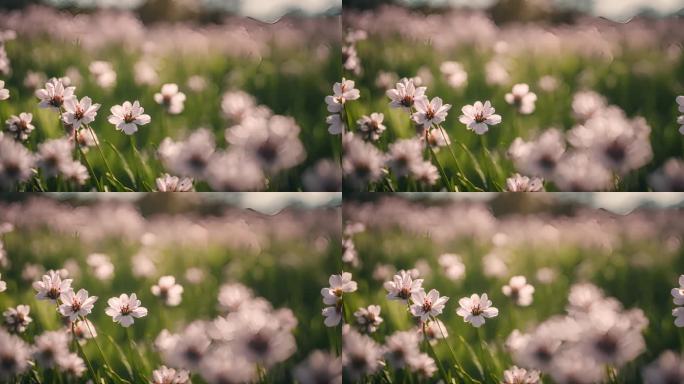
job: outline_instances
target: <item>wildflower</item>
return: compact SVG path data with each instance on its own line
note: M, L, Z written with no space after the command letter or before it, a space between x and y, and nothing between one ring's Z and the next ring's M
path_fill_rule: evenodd
M543 179L539 177L531 177L523 176L518 173L514 173L512 177L506 179L506 190L509 192L539 192L544 191Z
M662 167L655 172L649 175L649 183L655 191L684 191L684 161L674 158L669 158Z
M186 99L186 95L178 90L178 85L173 83L163 84L160 93L155 93L154 100L159 104L165 107L170 114L178 114L182 112L184 108L184 103Z
M31 170L34 164L34 157L23 145L11 139L0 136L0 186L12 186L17 183L27 181L31 175Z
M412 116L413 121L420 125L422 125L424 129L430 128L433 124L437 125L446 120L447 112L451 107L451 104L443 104L442 99L438 97L433 98L430 102L426 97L421 98L415 99L415 105L416 111Z
M1 273L0 275L0 292L2 292L6 291L7 287L7 285L5 281L2 281L1 277Z
M329 115L326 119L326 123L329 124L328 132L333 135L338 135L343 133L346 129L346 125L342 118L340 114Z
M124 327L128 327L134 323L134 318L140 318L146 316L148 312L146 308L141 306L141 302L137 298L136 294L134 292L130 297L126 294L122 294L118 297L113 297L108 300L108 307L105 312L107 315L112 317L114 322L118 322Z
M418 333L414 331L399 331L386 338L385 347L385 359L394 367L400 369L406 367L412 359L416 358L420 354L419 343L420 339Z
M101 87L107 89L112 87L116 84L117 74L112 67L111 63L104 61L94 61L89 64L89 70L95 78L97 84Z
M10 308L3 312L4 322L7 330L13 333L22 333L26 330L28 326L32 321L32 319L29 315L30 311L30 307L27 305L19 305L15 308Z
M678 282L679 282L679 287L677 288L673 288L671 291L671 295L673 296L673 300L674 304L680 306L684 305L684 275L680 275Z
M348 101L360 99L360 91L354 88L355 84L354 80L348 80L343 77L341 82L336 82L333 86L333 95L329 96L326 96L325 100L328 105L328 111L333 112L341 112L341 107Z
M557 78L550 75L543 75L538 81L537 85L542 91L550 93L551 92L555 91L559 86L559 81Z
M440 70L447 80L447 83L453 88L457 89L461 88L467 84L468 75L461 64L457 62L451 61L445 61L440 66Z
M13 115L5 121L7 131L13 136L15 140L19 141L23 141L27 140L29 135L35 128L31 123L33 117L31 113L20 113L19 116Z
M449 335L445 325L440 319L434 319L420 325L422 326L418 328L418 332L424 335L424 336L431 344L435 344L439 339L446 339Z
M2 80L0 80L0 101L5 100L6 100L10 97L10 93L8 89L4 88L5 84L6 83Z
M354 243L352 238L343 238L342 243L342 261L347 264L351 264L353 266L358 266L359 262L358 256L358 252L356 251Z
M574 94L572 102L572 108L575 118L580 122L586 121L599 111L603 110L606 106L606 100L604 97L593 91L581 91Z
M260 164L255 158L244 151L239 149L230 149L226 151L214 154L206 169L206 178L211 188L217 191L253 191L263 189L266 183L265 176ZM200 172L201 162L194 165L199 166L197 171Z
M163 365L156 369L152 373L152 377L151 384L186 384L190 383L189 371L182 369L178 369L170 368L164 365Z
M56 271L50 270L47 274L43 275L41 281L34 282L32 286L37 292L36 299L41 300L48 300L54 303L61 297L62 293L69 291L71 288L72 279L62 279Z
M256 100L249 94L240 90L224 92L221 103L221 107L223 114L233 122L239 124L246 118L250 116L260 116L265 117L270 114L269 110L257 108Z
M230 313L238 311L242 305L255 297L252 290L240 283L228 283L230 284L225 284L220 287L218 297L219 306L222 310Z
M69 355L68 344L68 338L65 332L61 331L48 331L36 337L33 349L33 356L39 366L46 368L50 368L58 366L60 361L64 358Z
M417 181L429 185L434 185L440 176L437 169L431 162L427 161L423 161L416 164L411 168L411 177Z
M64 105L65 112L62 116L63 121L75 128L89 124L94 121L101 104L92 104L92 101L90 97L86 96L79 101L76 97L65 100Z
M181 300L181 296L183 292L183 288L181 285L177 284L175 278L172 276L162 276L156 285L152 286L151 290L152 294L162 299L166 305L171 306L176 306L180 304Z
M400 300L407 303L414 293L422 292L422 287L423 279L414 279L408 271L401 270L399 273L393 276L392 281L385 282L383 286L388 291L387 300Z
M681 125L680 126L679 131L680 134L684 135L684 115L682 115L677 118L677 124Z
M135 63L134 68L134 79L136 84L141 85L154 85L158 83L159 79L158 74L156 70L153 65L146 61L142 60Z
M58 360L58 365L60 370L70 376L75 377L81 377L86 370L87 369L84 360L74 353L70 353Z
M604 167L588 154L584 152L574 152L563 158L563 161L558 163L553 176L553 180L557 187L562 191L585 192L606 190L611 188L613 179L609 170Z
M411 139L400 139L389 145L389 150L387 156L387 164L394 174L398 177L408 176L415 167L423 162L422 154L424 146L421 140L417 138Z
M62 171L66 166L74 161L72 157L73 143L66 138L61 138L59 139L51 139L39 144L37 156L36 155L37 164L47 176L55 176L62 172Z
M431 378L438 369L435 362L433 358L428 355L424 353L421 353L416 356L412 356L412 357L408 362L409 369L413 372L418 374L422 378Z
M211 341L207 335L205 323L201 321L195 321L186 326L180 335L170 335L166 332L162 331L157 340L165 362L169 365L193 370L198 368L209 352Z
M664 351L666 352L661 353L657 360L648 365L643 371L643 377L646 384L658 384L679 383L684 382L684 360L677 354L670 350Z
M535 370L528 370L514 366L503 372L503 379L502 384L538 384L541 382L540 377L540 372Z
M412 304L410 307L411 314L416 317L420 317L421 321L426 321L432 317L433 318L441 314L449 298L445 296L441 297L440 298L439 291L432 289L426 294L425 290L421 288L420 290L412 293L411 298Z
M249 383L257 380L257 370L255 365L242 356L238 354L229 346L223 346L208 352L202 360L198 370L203 379L209 384L234 383Z
M303 176L303 182L305 191L315 191L336 192L341 190L342 176L342 170L339 162L334 162L330 160L324 159L319 161L305 172Z
M382 349L377 343L367 336L360 334L353 329L343 335L343 341L342 362L348 373L351 380L359 380L363 375L375 373L380 367L380 363L383 353Z
M510 75L508 71L504 65L500 61L492 60L487 63L485 67L486 82L490 85L503 85L508 84L510 79Z
M523 306L528 306L532 303L533 297L532 297L535 290L533 286L529 284L524 276L513 276L510 280L508 285L503 286L502 290L503 294L511 298L516 305Z
M271 320L270 314L257 312L249 314L249 321L245 321L235 341L237 350L250 361L261 365L268 368L280 362L284 361L294 353L296 349L295 339L289 330L281 328L279 323Z
M186 177L179 178L179 177L169 175L168 173L164 173L162 176L156 179L156 184L158 192L188 192L193 191L193 179Z
M402 78L396 85L394 89L390 89L386 91L386 95L391 99L390 106L392 108L400 108L410 112L416 100L425 98L426 87L416 87L413 79Z
M342 161L343 174L345 177L345 181L356 187L360 187L368 183L377 181L381 176L384 163L384 156L374 145L367 143L353 135L345 135L343 139L343 147L344 153Z
M452 254L441 254L438 259L438 263L442 269L447 278L453 281L459 280L463 278L465 274L465 266L458 255Z
M528 175L548 178L554 175L556 168L560 162L566 149L565 139L562 133L558 129L552 128L546 130L534 140L530 142L526 142L516 139L511 145L509 149L509 155L513 160L516 168L524 174Z
M459 116L459 121L466 125L467 129L472 131L481 136L489 130L489 125L498 125L502 120L501 116L494 113L495 109L491 105L490 101L485 101L484 105L481 101L477 101L472 105L467 105L462 108L463 115Z
M67 100L71 100L75 98L74 92L76 87L70 86L65 87L62 81L52 77L45 85L45 89L38 89L34 94L40 99L39 108L49 108L58 111L64 104Z
M357 283L352 280L352 274L348 272L343 272L340 274L335 274L330 276L329 281L330 287L321 289L324 304L328 305L332 305L337 303L344 293L350 293L357 290Z
M475 327L481 327L485 322L485 318L492 318L498 316L498 308L492 307L492 303L488 298L486 292L481 296L474 294L469 297L460 298L459 303L460 307L456 311L458 315L463 317L465 322L469 322Z
M94 304L98 298L95 296L88 296L88 290L80 289L76 294L72 289L62 293L60 297L62 303L59 307L59 311L63 316L68 317L70 321L74 321L80 317L86 317L92 311Z
M114 274L114 266L109 257L106 255L98 253L94 253L87 256L86 261L87 265L92 268L93 273L98 279L103 280L108 280L112 278Z
M295 367L294 372L294 376L297 381L302 384L342 384L342 363L341 358L332 355L326 352L316 350L309 355L306 360Z
M680 95L676 97L676 102L678 105L678 110L680 113L684 113L684 95ZM0 89L2 86L3 85L0 85Z
M78 185L83 185L88 180L90 176L86 167L78 161L71 161L63 165L61 170L63 176L66 181L72 182Z
M132 105L129 101L125 101L122 105L115 105L110 110L112 114L108 117L108 121L115 126L117 130L123 131L126 135L131 135L138 131L138 126L147 124L151 121L151 117L147 114L144 114L144 108L140 106L140 103L136 100Z
M97 336L97 332L94 325L90 320L86 319L78 319L72 322L67 328L67 332L71 334L73 338L79 341L79 343L83 344L89 339L91 339Z
M617 366L621 366L635 358L645 350L645 342L640 329L634 326L630 318L609 308L600 306L588 314L588 324L581 333L581 348L587 356L591 356L598 362Z
M165 139L161 144L159 148L160 157L170 170L177 174L184 176L198 178L202 178L206 175L207 169L216 150L216 146L214 136L212 132L205 128L200 128L193 132L186 140L179 143L174 143L169 139Z
M29 368L30 352L29 346L24 341L18 337L10 334L1 329L0 330L0 361L3 361L0 365L0 378L8 381L12 377L23 373Z
M603 382L605 379L605 367L599 364L591 358L583 355L578 350L570 350L566 352L560 353L558 357L553 360L553 364L549 367L550 375L554 382L561 384L591 384Z
M360 307L354 314L358 326L361 332L366 333L372 333L376 331L378 326L383 322L383 318L380 315L381 310L380 306L376 305L370 305L366 308Z
M684 327L684 307L677 307L672 310L672 314L675 318L674 322L675 326L680 327Z
M342 317L342 309L341 305L336 305L323 308L321 313L324 317L324 324L328 327L335 327L341 323Z
M515 106L521 114L530 114L534 112L535 108L535 103L537 99L537 95L529 90L529 85L522 83L514 85L510 93L505 94L505 101L509 104Z
M378 141L381 135L387 128L382 124L384 119L384 114L380 113L371 113L370 116L363 115L357 122L358 128L364 140L371 141Z

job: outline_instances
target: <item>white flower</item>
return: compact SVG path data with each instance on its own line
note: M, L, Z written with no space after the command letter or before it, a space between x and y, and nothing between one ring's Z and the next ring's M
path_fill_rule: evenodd
M360 91L354 88L355 82L351 80L348 80L342 77L342 81L338 83L336 82L333 87L333 96L326 96L325 100L328 105L328 110L331 112L341 112L341 106L347 102L345 101L356 100L360 98Z
M326 123L329 124L328 132L333 135L337 135L342 134L345 130L346 126L344 122L339 114L329 115L326 119Z
M443 104L442 99L438 97L433 98L430 102L426 97L416 98L414 103L415 105L416 111L412 116L413 121L422 126L426 129L430 127L434 124L439 124L445 120L447 115L447 111L451 108L451 104Z
M447 80L448 84L452 87L456 89L462 88L466 84L468 79L468 75L461 64L457 62L451 61L445 61L440 66L440 70Z
M9 332L16 333L23 333L32 321L32 319L29 315L30 311L30 307L27 305L19 305L15 308L10 308L6 310L3 314L5 326Z
M101 104L92 104L91 97L85 96L79 102L77 98L70 98L64 101L64 106L65 112L62 117L64 122L75 128L79 127L83 124L89 124L94 121Z
M132 105L129 101L125 101L122 105L115 105L110 110L112 114L108 119L109 123L115 125L116 129L123 131L126 135L131 135L138 131L138 125L143 125L147 124L151 121L151 117L144 113L144 108L140 106L139 102L135 100Z
M50 108L54 110L58 110L68 100L75 98L74 93L76 87L65 87L62 81L56 78L52 78L45 84L45 88L36 90L35 95L40 99L39 108Z
M460 256L453 254L443 254L439 256L438 261L439 264L442 268L446 277L453 281L459 280L463 278L465 274L465 266L461 260Z
M6 100L10 97L10 93L8 89L4 88L5 84L5 82L1 80L0 81L0 101L5 100Z
M155 296L159 297L164 300L165 304L169 306L176 306L180 304L183 291L183 287L176 283L175 277L171 276L162 276L159 280L158 284L151 287L151 291Z
M158 192L188 192L193 190L193 179L186 177L179 178L179 177L169 175L168 173L164 173L162 176L156 179L156 184Z
M118 297L113 297L108 300L109 307L104 311L107 315L112 317L114 322L118 322L124 327L128 327L134 323L134 318L140 318L146 316L148 312L146 308L141 306L141 302L137 298L136 294L134 292L130 297L126 294L122 294Z
M380 316L381 308L379 305L370 305L366 308L362 307L355 311L354 314L358 326L360 330L364 333L372 333L376 331L378 326L383 322L383 318Z
M675 318L674 324L678 327L684 327L684 307L677 307L672 310L672 314Z
M23 113L23 112L18 115L20 116L13 115L5 121L6 125L7 131L11 133L16 141L23 141L27 140L29 135L35 128L31 123L33 117L31 113Z
M434 360L428 354L424 353L419 354L411 357L408 362L409 368L411 371L417 373L420 377L425 378L431 378L438 369Z
M321 292L324 304L329 305L336 304L343 293L349 293L357 290L357 283L352 280L352 274L348 272L343 272L340 274L331 275L329 279L330 288L322 288Z
M643 371L643 377L646 384L659 384L680 383L684 382L684 361L681 356L671 350L667 350L660 355L658 359L647 366Z
M30 352L29 346L24 341L18 337L10 334L0 328L0 361L4 362L0 366L0 379L8 381L15 375L21 374L29 368Z
M349 374L350 379L353 381L360 379L363 375L375 373L381 366L381 363L383 350L376 342L369 337L352 330L343 334L343 346L342 357L343 365Z
M91 339L97 336L97 332L93 323L87 319L82 320L77 320L71 323L67 328L67 332L71 334L74 339L78 340L79 343L83 345L89 339Z
M393 276L392 281L385 282L383 286L388 291L387 300L399 300L406 302L410 299L413 294L422 291L422 287L423 279L413 279L410 273L402 269L399 273Z
M485 292L481 297L475 293L469 297L460 298L459 302L460 308L457 309L456 313L464 318L464 322L470 322L473 326L478 327L482 326L485 322L485 318L492 318L498 316L498 308L492 307L492 303L488 298Z
M89 64L89 69L91 73L95 78L97 84L101 87L107 89L112 87L116 84L117 74L112 67L111 63L104 61L94 61Z
M528 284L524 276L513 276L510 280L509 284L502 287L503 294L511 298L515 304L522 306L529 306L532 302L535 289L532 285Z
M41 300L49 300L54 303L60 297L62 293L71 290L72 279L66 279L62 280L59 274L53 270L51 270L42 277L41 281L34 282L32 286L37 292L36 299Z
M6 291L7 287L7 286L6 282L1 280L1 273L0 276L0 292L2 292Z
M152 384L185 384L190 383L189 373L187 370L170 368L163 365L157 369L152 372Z
M490 101L486 100L484 104L480 101L476 101L473 105L467 105L462 108L463 115L459 116L459 121L467 126L467 129L472 131L481 136L489 130L489 125L496 125L501 123L502 119L500 115L494 113L495 109L491 105Z
M336 327L340 323L342 319L341 306L335 305L337 306L332 306L323 308L322 313L325 318L324 323L327 327Z
M358 127L361 134L364 140L371 141L377 141L380 137L382 133L386 130L386 127L382 124L384 119L384 114L380 113L371 113L370 116L363 115L357 122Z
M678 110L680 113L684 113L684 95L680 95L676 97L676 102L678 105ZM0 89L2 86L3 85L0 85Z
M536 384L540 383L540 372L535 370L528 370L514 366L503 372L503 380L502 384Z
M420 289L419 291L415 292L411 295L411 300L413 304L410 307L410 312L416 317L420 317L421 321L426 321L433 317L435 317L442 313L446 303L450 299L446 296L440 297L439 291L432 289L426 294L425 289Z
M60 297L62 303L59 307L59 311L63 316L68 317L70 321L74 321L80 317L85 317L90 314L98 297L96 296L88 296L88 291L81 289L76 293L71 289L62 293Z
M58 360L57 362L60 370L70 376L75 377L81 377L83 373L87 370L84 360L74 353L70 353Z
M514 173L511 177L507 178L506 183L506 191L511 192L539 192L544 191L543 178L533 176L533 177L522 176L518 173Z
M537 99L536 93L530 92L528 85L523 83L513 85L512 92L505 94L505 100L508 104L516 106L521 114L531 114L535 109L535 103Z
M680 126L679 130L680 134L684 135L684 115L682 115L677 118L677 122Z
M170 114L178 114L182 112L184 108L184 103L186 99L186 95L178 90L178 85L173 83L163 84L160 93L155 93L154 100L159 104L165 107Z
M425 96L426 87L416 87L413 79L402 78L396 85L394 89L390 89L386 91L386 95L391 99L390 107L395 108L401 108L407 111L409 111L414 105L415 100L424 98Z
M679 280L679 287L677 288L672 288L671 293L673 297L674 304L679 306L684 305L684 275L680 275Z
M108 280L112 278L115 272L115 268L109 257L106 255L98 253L94 253L87 256L86 263L92 268L94 276L101 280Z
M385 349L385 358L394 368L403 368L408 365L411 360L415 358L420 354L419 343L420 339L418 333L412 330L408 331L399 331L386 338Z
M305 384L320 384L324 383L335 384L342 384L342 371L341 358L320 350L316 350L311 353L304 362L298 364L294 371L294 375L298 383Z
M48 331L36 337L33 349L33 356L38 366L45 368L50 368L58 366L62 359L69 355L68 344L69 339L67 335L64 331Z

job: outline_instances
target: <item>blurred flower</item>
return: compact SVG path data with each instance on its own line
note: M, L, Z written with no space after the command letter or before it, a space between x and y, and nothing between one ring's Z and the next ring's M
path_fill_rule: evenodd
M393 276L392 281L388 281L383 284L384 288L388 291L387 300L400 300L406 304L413 294L423 291L424 292L422 287L423 279L414 279L411 274L404 270L400 270L397 274Z
M677 307L672 310L672 314L675 318L674 322L675 326L680 327L684 327L684 307Z
M382 358L383 350L377 343L367 336L360 334L354 330L350 330L342 335L343 341L342 359L343 365L349 375L350 380L357 380L365 375L375 373L380 367L380 363Z
M13 115L8 119L6 121L6 130L12 135L15 140L20 141L26 141L29 135L35 128L31 123L33 116L31 113L23 113L23 112L18 115L20 116Z
M67 182L71 182L77 185L83 185L90 177L90 176L86 167L78 161L72 161L67 163L62 167L61 171L64 178Z
M140 103L136 100L132 105L129 101L125 101L122 105L115 105L110 110L112 114L108 117L108 121L115 126L117 130L123 131L126 135L131 135L138 131L138 126L147 124L151 121L151 117L147 114L144 114L144 108L140 106Z
M535 93L531 92L528 85L524 83L520 83L514 85L511 92L505 94L505 101L509 104L515 106L521 114L530 114L534 112L535 108L535 103L537 99L537 95Z
M345 131L346 125L342 118L340 114L333 114L326 117L326 123L329 124L328 132L333 135L337 135L341 134Z
M381 176L384 163L384 156L375 146L360 139L354 135L348 134L343 137L343 153L342 160L343 174L345 177L345 181L355 187L362 187L368 183L377 181Z
M490 101L485 101L484 105L481 101L477 101L472 105L467 105L462 108L463 115L458 118L460 122L466 125L467 129L472 131L479 135L485 134L489 129L489 125L498 125L502 120L501 116L494 113L495 109L491 105Z
M294 372L294 376L297 381L302 384L342 384L342 363L340 358L323 351L315 350L308 356L306 360L295 367Z
M94 325L90 320L86 319L78 319L72 322L67 328L67 332L71 334L74 339L83 344L89 339L91 339L97 336L97 332Z
M96 278L100 280L109 280L113 277L115 269L113 264L108 256L100 253L94 253L87 256L86 262L93 272Z
M360 133L364 140L371 141L377 141L386 128L383 124L384 114L380 113L371 113L371 116L364 115L357 121L358 129Z
M0 186L9 187L21 182L27 181L31 175L31 170L34 165L34 157L23 145L8 138L4 138L0 135Z
M468 299L468 297L461 298L459 301L460 308L456 311L458 315L463 317L465 322L469 322L475 327L481 327L485 322L485 318L492 318L498 315L498 309L492 306L492 302L488 298L486 292L480 296L476 294L471 295Z
M36 163L48 177L55 176L59 174L70 164L74 161L72 157L73 143L66 138L46 140L38 145L38 152L36 156Z
M222 310L230 313L238 311L243 304L251 300L254 296L252 290L240 283L227 283L229 284L224 284L220 287L218 297L219 306Z
M136 294L132 293L130 297L126 294L122 294L118 297L113 297L108 300L109 307L104 311L107 315L112 317L114 322L118 322L124 327L130 327L134 322L134 318L140 318L146 316L148 312L146 308L141 306L141 302L137 298Z
M418 332L424 334L424 336L431 344L435 344L439 339L443 339L448 338L449 334L444 324L441 320L437 319L432 320L427 322L423 322L419 328L418 327Z
M461 259L459 255L446 253L439 256L438 259L438 263L442 269L446 277L452 281L456 281L460 280L465 276L466 268Z
M420 339L418 333L414 331L398 331L386 338L384 349L387 362L397 369L401 369L407 367L413 359L414 359L420 354L419 343Z
M59 360L59 369L64 372L69 376L78 378L82 376L87 369L84 360L75 353L70 353L65 356Z
M423 151L424 147L422 141L416 137L411 139L400 139L390 144L386 161L388 166L396 177L400 177L409 176L414 168L423 163Z
M518 173L514 173L512 176L506 179L506 191L511 192L540 192L544 191L543 179L538 177L531 177L523 176Z
M73 279L62 279L56 271L51 270L41 277L41 281L37 281L32 284L33 288L37 291L36 298L38 300L48 300L53 303L54 303L61 297L62 293L72 290L71 285Z
M386 95L391 99L390 106L392 108L400 108L410 112L416 100L425 98L426 87L416 87L412 79L403 78L396 84L394 89L390 89L386 91Z
M104 89L108 89L112 87L116 84L117 74L112 67L111 63L104 61L94 61L89 64L89 70L95 78L97 85Z
M661 353L657 360L646 366L643 370L643 379L646 384L659 384L680 383L684 382L684 361L681 356L670 350L664 351L666 352Z
M509 83L510 79L510 75L508 71L504 65L498 61L492 60L486 64L485 69L486 82L490 85L504 85Z
M416 111L412 115L413 121L427 129L433 125L438 125L446 120L447 112L451 107L451 104L443 104L442 99L438 97L433 98L430 102L427 97L415 98L415 104L414 104Z
M676 158L669 158L662 167L655 172L649 175L649 183L655 191L684 191L684 161Z
M552 177L565 152L566 148L565 139L562 133L558 129L553 128L543 131L534 141L526 142L521 139L516 139L509 148L508 153L512 159L517 169L524 175L535 176L547 178Z
M2 80L0 80L0 101L9 99L10 95L10 93L8 89L4 88L5 84L6 83Z
M153 66L146 61L142 60L135 63L134 68L134 79L136 84L141 85L153 85L157 84L159 80L157 72Z
M1 276L2 276L0 273L0 292L2 292L6 291L7 287L7 285L5 281L2 281Z
M179 305L182 299L183 287L179 284L176 283L175 277L171 276L161 276L157 284L151 287L152 294L162 299L166 305L171 306L175 306Z
M157 178L156 181L157 191L162 192L189 192L194 190L192 178L184 177L180 178L175 176L172 176L167 173L163 173L161 177Z
M575 117L580 123L587 120L606 106L606 100L604 97L593 91L580 91L574 94L572 102L572 110Z
M541 383L540 375L539 371L533 370L527 370L525 369L514 366L504 371L502 384L537 384Z
M62 360L69 355L68 344L68 337L64 331L48 331L36 337L33 348L32 354L38 366L45 368L59 367Z
M380 315L381 309L379 305L370 305L366 308L362 307L353 313L354 314L359 331L363 333L372 333L376 331L378 327L383 321L383 319Z
M75 92L75 87L65 87L61 80L52 77L45 85L45 88L36 90L35 95L40 99L39 108L50 108L57 111L62 107L67 100L75 99L74 90Z
M5 326L9 332L14 333L22 333L26 330L28 326L32 321L32 319L29 315L30 311L30 307L27 305L19 305L14 308L10 308L3 312L4 322Z
M537 86L542 90L549 93L555 91L559 86L559 82L557 78L550 75L543 75L539 80Z
M411 298L412 305L410 307L410 311L413 316L418 317L424 322L441 314L449 297L444 296L440 298L439 291L432 289L426 294L425 290L421 288L421 289L412 293Z
M671 295L673 296L673 300L674 304L680 306L684 305L684 275L680 275L678 282L679 282L679 287L671 289Z
M152 377L151 384L190 384L190 379L189 373L187 370L170 368L164 365L163 365L156 369L152 373Z
M502 291L504 295L511 298L514 303L520 306L529 306L532 302L535 289L532 285L528 284L526 278L523 276L513 276L510 280L509 284L502 287Z
M445 61L440 66L440 70L447 80L447 83L453 88L457 89L461 88L467 84L468 74L460 63L453 61Z
M678 105L678 110L680 113L684 113L684 95L680 95L676 97L676 102Z
M342 178L342 172L340 164L326 159L318 161L314 166L308 169L305 172L303 176L303 182L305 191L337 192L341 190Z
M68 317L70 321L74 321L80 317L85 317L90 314L98 297L96 296L89 296L88 291L81 289L75 294L73 288L62 293L60 297L62 303L59 307L59 311L63 316Z
M4 362L0 366L0 378L9 380L12 377L23 373L29 368L30 352L29 346L24 341L18 337L10 334L1 329L0 330L0 361Z
M428 355L424 353L421 353L416 356L414 356L408 361L410 370L418 374L418 376L424 379L431 378L438 369L435 362L433 358Z
M165 107L170 114L178 114L182 112L184 108L184 103L186 99L186 95L178 90L178 84L173 83L162 84L161 93L155 93L154 98L155 102Z

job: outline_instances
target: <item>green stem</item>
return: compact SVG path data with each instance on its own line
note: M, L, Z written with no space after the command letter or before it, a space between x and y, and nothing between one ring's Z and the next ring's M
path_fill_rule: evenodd
M477 188L465 175L461 168L457 158L451 144L451 140L448 140L443 127L441 125L437 125L437 127L441 133L444 140L455 163L457 172L457 176L461 182L465 184L468 187L476 190Z

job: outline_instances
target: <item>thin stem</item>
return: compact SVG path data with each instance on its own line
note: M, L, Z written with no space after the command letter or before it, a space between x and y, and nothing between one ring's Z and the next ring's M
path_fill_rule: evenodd
M91 329L89 324L84 317L80 317L81 319L86 325L98 350L102 357L105 364L106 370L115 375L118 380L122 381L126 381L114 371L113 368L107 359L97 340L97 336L95 334Z
M447 338L446 334L442 328L441 323L433 317L432 320L435 321L439 329L443 339L447 345L450 352L454 361L454 365L459 372L464 375L472 382L479 382L467 373L462 366L458 363L458 359L452 347Z
M460 166L460 164L451 145L451 140L447 139L444 128L440 125L437 125L437 129L438 128L444 140L455 163L458 177L465 185L473 189L478 189L465 175Z

